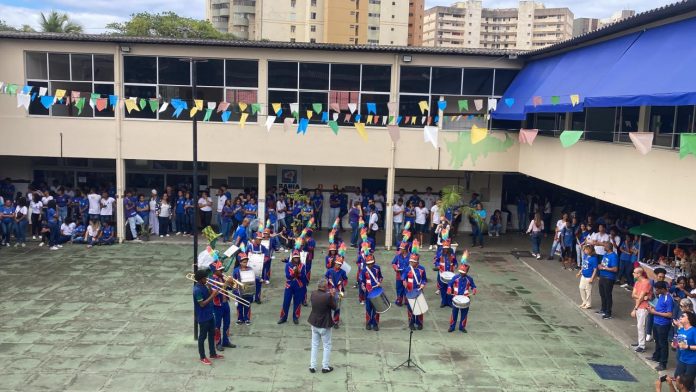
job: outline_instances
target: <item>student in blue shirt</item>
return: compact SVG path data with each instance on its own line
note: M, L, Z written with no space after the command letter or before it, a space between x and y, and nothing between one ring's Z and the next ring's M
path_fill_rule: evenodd
M185 194L185 198L184 207L185 211L184 220L184 233L190 235L192 234L193 230L193 224L195 209L194 201L192 197L191 192L187 191Z
M64 187L60 187L57 191L57 193L54 198L56 204L60 222L64 222L67 216L68 212L68 206L70 199L65 193Z
M143 194L138 194L138 200L136 204L136 209L137 213L143 221L143 226L149 226L149 202L146 201Z
M598 259L593 246L589 245L585 245L583 248L583 252L581 270L575 276L580 278L579 288L582 302L579 306L584 309L591 309L591 297L593 285L597 275Z
M626 234L622 242L619 247L620 254L619 257L619 264L618 279L626 282L621 285L621 287L626 288L633 286L633 279L631 271L633 268L632 255L631 250L633 243L633 238L631 234Z
M15 232L15 209L12 204L12 200L8 198L4 200L4 204L0 209L0 234L3 234L2 243L3 246L10 246L10 240L11 234Z
M77 206L79 213L79 219L86 227L89 223L89 200L84 193L80 193L80 197L77 200Z
M245 204L244 207L245 218L251 220L257 219L257 213L258 207L255 200L256 199L250 198L248 203Z
M654 306L651 303L647 311L654 316L653 325L653 335L655 342L655 350L650 359L659 363L656 370L660 371L666 369L668 358L669 349L668 338L670 328L672 320L673 306L673 298L669 295L666 282L659 281L654 283L654 287L656 294L656 300Z
M223 237L223 241L228 242L229 240L232 221L234 213L232 205L232 201L230 199L226 199L225 204L222 210L221 215L221 233Z
M576 257L575 252L575 232L572 227L570 221L566 221L564 226L560 233L561 251L564 262L564 269L573 269L572 264L573 266Z
M612 319L612 304L613 300L612 293L613 287L617 276L618 266L618 256L614 251L612 243L607 243L604 247L607 253L603 257L600 265L598 266L600 279L599 280L599 289L602 305L600 310L598 313L602 314L602 319Z
M242 222L244 218L243 207L241 199L237 196L234 200L232 207L233 207L233 223L231 231L235 231Z
M177 231L176 235L180 235L186 232L185 215L185 200L183 191L179 190L177 193L177 197L175 201L175 210L174 212L175 224Z
M99 245L111 245L115 243L114 230L109 220L104 222L102 229L101 234L97 243Z
M696 315L692 312L684 312L681 316L679 320L675 321L674 325L679 328L677 333L678 347L678 359L674 377L678 378L678 382L687 390L693 390L694 379L696 376Z
M322 224L323 204L324 198L320 190L316 189L314 194L311 199L313 210L313 215L315 222L317 230L321 230ZM330 223L333 224L333 222Z
M56 208L56 204L54 200L50 200L47 204L46 217L48 227L50 231L49 238L49 242L50 250L56 250L60 248L58 242L60 234L60 227L58 215Z
M195 282L193 288L193 299L195 315L195 319L199 326L198 345L200 360L203 364L211 365L210 360L205 355L204 343L208 338L210 357L214 359L221 359L225 357L216 353L214 336L215 334L214 306L212 302L214 298L220 292L216 289L208 290L207 283L208 269L196 270L195 277Z
M76 244L81 244L85 243L85 239L86 227L83 223L79 223L75 228L71 237L71 243Z
M244 244L246 246L248 243L248 227L250 223L248 219L244 218L241 224L237 228L233 236L233 242L236 246L240 246L240 244Z
M348 197L343 190L342 188L339 194L339 219L340 217L339 226L341 231L343 231L344 230L343 225L343 220L344 216L348 214Z

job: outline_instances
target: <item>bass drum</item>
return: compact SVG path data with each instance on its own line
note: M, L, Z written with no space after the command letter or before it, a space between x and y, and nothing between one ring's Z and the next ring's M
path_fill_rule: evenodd
M389 310L391 306L391 304L383 290L382 287L377 287L368 293L367 298L375 309L376 313L382 314Z
M409 305L412 309L413 315L417 316L426 313L428 310L428 306L424 295L421 290L411 290L406 294Z

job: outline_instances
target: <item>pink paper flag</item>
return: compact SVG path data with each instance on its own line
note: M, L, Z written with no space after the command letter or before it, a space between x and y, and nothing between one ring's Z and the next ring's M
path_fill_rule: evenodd
M387 128L391 139L393 143L397 143L399 141L400 137L400 129L398 125L388 125Z
M538 129L520 129L519 138L519 143L522 144L528 144L531 146L538 133Z
M292 127L294 120L294 118L292 117L288 117L284 119L283 127L284 125L284 131L287 132Z
M543 101L541 96L534 96L532 101L534 106L536 106L541 105Z
M629 136L635 147L642 155L646 155L651 151L653 142L654 134L653 132L630 132Z
M97 111L101 112L103 110L107 107L108 101L108 99L106 98L98 98L96 101L96 105Z
M350 122L352 116L349 112L348 114L346 114L344 118L344 122Z
M335 102L332 103L331 102L329 106L330 110L332 110L336 112L340 112L340 107L339 103Z
M226 111L229 108L230 104L230 103L223 101L221 102L220 102L217 108L217 111L218 113Z

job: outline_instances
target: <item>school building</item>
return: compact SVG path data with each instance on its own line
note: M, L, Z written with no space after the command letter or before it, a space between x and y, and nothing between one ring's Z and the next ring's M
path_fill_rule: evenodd
M696 85L691 69L696 52L688 34L696 25L696 1L685 1L635 16L598 30L537 51L523 52L493 49L468 49L184 39L8 32L0 32L0 81L4 83L0 97L0 177L11 177L17 186L36 178L79 186L112 182L120 196L126 188L142 190L191 183L192 153L192 115L197 117L199 173L204 188L228 184L234 189L285 184L304 188L361 187L384 189L389 206L395 191L460 184L468 193L479 192L488 211L501 207L503 174L523 174L696 230L696 214L688 204L696 188L696 156L679 157L679 135L694 132ZM642 156L631 143L628 133L636 131L654 132L653 150ZM579 143L565 149L558 139L563 130L585 130ZM520 127L540 130L532 145L517 142ZM482 142L472 143L471 128L491 130ZM387 243L391 243L391 216L387 213Z

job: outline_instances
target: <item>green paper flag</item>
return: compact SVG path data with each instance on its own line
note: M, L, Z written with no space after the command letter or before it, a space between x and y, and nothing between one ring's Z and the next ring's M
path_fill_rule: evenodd
M139 102L139 106L142 111L147 105L147 103L146 99L142 98L140 98Z
M322 103L313 103L312 106L314 112L317 113L321 113L323 108L323 107Z
M468 111L468 100L460 100L458 101L459 111L462 112L465 110Z
M101 98L101 94L99 93L91 93L90 98L90 102L93 106L95 104L97 99Z
M75 106L78 110L78 116L81 115L82 112L85 104L85 99L86 98L82 97L75 102Z
M159 107L159 103L158 99L150 99L149 102L149 106L152 112L155 113L158 111Z
M337 122L332 120L328 122L329 127L331 128L335 135L339 134L338 133L339 127L337 123Z
M560 97L558 96L552 96L551 99L551 103L554 105L556 105L560 103Z
M299 113L295 111L296 112L292 112L292 116L297 120L299 121Z
M203 121L206 122L208 122L209 121L213 111L213 109L206 109L206 110Z
M680 136L680 152L679 150L680 159L682 159L688 155L691 154L696 156L696 133L682 133Z
M570 147L577 143L583 135L583 131L571 130L566 130L561 133L560 138L561 143L564 148Z
M7 86L7 93L10 95L15 95L17 91L19 86L16 84L11 84Z
M259 103L255 103L251 104L251 111L252 115L254 115L261 110L261 104Z

